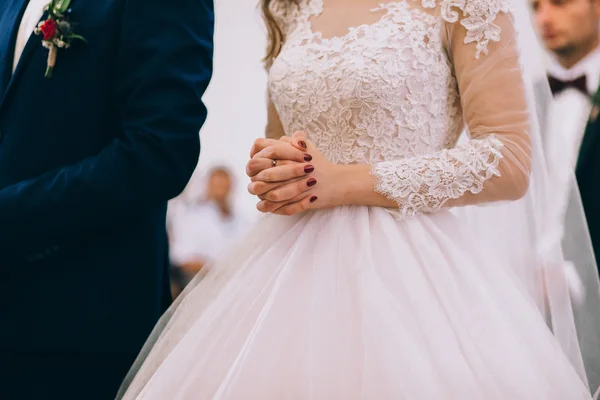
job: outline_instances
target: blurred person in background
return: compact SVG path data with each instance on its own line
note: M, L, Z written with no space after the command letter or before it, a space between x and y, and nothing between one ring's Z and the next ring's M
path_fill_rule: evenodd
M170 202L168 214L168 229L171 248L172 278L172 288L173 296L177 297L192 277L199 272L222 251L248 229L251 223L242 213L236 210L232 203L232 197L233 177L229 170L221 165L211 170L207 179L204 193L196 193L191 185L182 196Z
M600 258L600 188L598 184L600 180L600 158L594 155L600 154L600 124L597 120L598 110L596 105L600 80L600 0L532 0L532 6L539 35L549 53L548 78L553 95L551 104L542 105L542 123L546 123L543 140L550 155L563 155L564 163L556 166L558 172L562 167L575 169L578 187L583 204L596 258ZM576 233L569 225L576 219L570 211L572 201L579 201L577 194L564 184L564 199L566 218L567 241L573 241L572 245L564 246L576 255L581 244L583 232ZM556 163L557 157L553 157L553 163Z

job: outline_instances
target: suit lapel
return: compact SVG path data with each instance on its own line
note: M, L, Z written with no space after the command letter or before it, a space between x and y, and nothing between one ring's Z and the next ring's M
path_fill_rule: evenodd
M0 13L0 103L5 95L13 74L12 72L13 66L15 46L16 38L22 17L28 4L28 0L8 0L6 5Z
M37 48L42 46L40 38L32 34L29 38L22 53L15 70L8 82L8 83L4 92L4 96L0 99L0 108L2 108L3 102L7 99L9 94L11 90L15 85L34 52ZM12 71L12 62L11 64L11 73ZM11 60L15 60L12 57Z
M592 151L600 144L600 139L598 134L600 130L600 121L599 117L600 109L600 87L592 97L592 109L584 133L580 148L576 169L576 175L578 178L582 177L588 164L596 152Z
M593 159L594 154L600 155L593 150L600 144L599 138L600 124L599 120L590 120L586 127L581 145L576 168L576 173L578 180L582 177L590 160Z
M24 2L25 4L20 13L16 26L12 40L12 48L10 56L11 61L9 66L11 74L2 96L0 98L0 110L8 97L11 90L15 85L23 71L36 49L42 46L40 38L31 32L13 74L12 71L14 60L13 56L15 47L16 38L22 17L28 3L28 0L15 0L18 2ZM45 12L40 20L42 20L47 16L47 12Z

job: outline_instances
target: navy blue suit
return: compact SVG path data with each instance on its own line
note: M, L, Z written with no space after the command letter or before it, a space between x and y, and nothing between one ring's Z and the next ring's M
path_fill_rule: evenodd
M77 33L87 38L88 43L75 41L70 49L60 49L52 79L45 79L47 52L38 36L31 36L13 76L12 69L15 38L28 0L0 0L0 400L33 399L113 399L123 378L158 318L170 303L168 275L168 250L165 223L166 201L182 192L199 159L199 131L207 115L201 98L209 82L212 70L213 5L211 0L72 0L70 15Z

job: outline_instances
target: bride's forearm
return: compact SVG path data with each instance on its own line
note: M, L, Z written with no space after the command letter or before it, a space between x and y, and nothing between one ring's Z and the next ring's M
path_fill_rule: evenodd
M376 165L353 165L337 166L335 196L340 205L357 205L396 208L408 216L425 213L435 212L441 209L501 201L512 201L519 200L527 193L529 182L529 172L528 154L522 156L493 137L480 140L472 140L468 147L445 150L436 154L395 161L383 162Z
M357 164L355 165L344 165L336 166L337 183L334 189L336 195L337 205L350 205L371 206L387 208L398 208L399 204L376 191L377 180L372 174L371 170L372 166L363 164ZM444 205L444 207L453 207L471 203L476 204L475 195L469 192L464 194L462 199L449 199Z
M371 165L357 164L355 165L340 165L336 166L336 175L334 191L336 193L335 197L340 205L352 205L373 206L389 208L397 208L398 204L379 193L375 192L376 183L376 179L371 173Z

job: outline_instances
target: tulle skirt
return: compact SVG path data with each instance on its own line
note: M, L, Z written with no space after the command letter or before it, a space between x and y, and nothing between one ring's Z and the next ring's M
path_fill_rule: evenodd
M172 400L245 399L319 399L499 399L574 400L591 398L588 390L554 338L542 316L512 268L501 263L502 258L449 212L400 221L381 208L344 207L291 217L267 216L259 222L250 235L198 279L161 322L124 386L124 399Z

